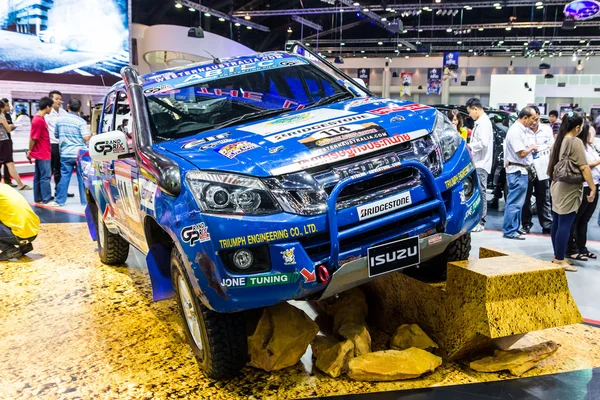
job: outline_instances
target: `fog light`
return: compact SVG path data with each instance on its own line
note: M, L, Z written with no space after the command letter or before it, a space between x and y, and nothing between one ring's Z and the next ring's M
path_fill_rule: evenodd
M236 267L241 270L245 270L251 267L254 261L254 257L251 251L244 249L240 249L235 252L233 256L233 262Z
M463 181L463 189L465 194L465 198L468 199L472 196L474 189L473 175L472 175Z

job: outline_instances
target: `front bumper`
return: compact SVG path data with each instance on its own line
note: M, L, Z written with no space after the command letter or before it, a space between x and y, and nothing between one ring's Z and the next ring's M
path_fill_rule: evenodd
M220 216L195 213L182 217L185 224L205 222L211 239L192 248L186 243L181 244L190 261L191 273L195 275L198 293L208 307L220 312L230 312L272 305L283 301L320 295L325 297L369 281L366 265L367 250L372 246L412 236L420 236L421 261L425 261L444 252L451 241L471 230L479 221L481 213L477 201L481 199L470 155L464 145L445 165L441 174L436 177L421 163L414 161L404 161L399 168L416 168L421 176L421 185L410 189L413 204L360 222L357 207L335 210L336 199L345 186L380 175L390 173L394 170L352 176L339 182L329 195L327 214L308 217L282 213L269 216ZM224 251L268 245L272 270L261 274L235 274L226 269L221 256ZM332 279L324 284L316 278L316 271L321 265L326 267ZM467 179L472 179L475 189L469 198L464 197L463 182ZM211 259L211 270L200 266L202 259ZM285 280L271 284L273 279L284 276ZM181 230L184 224L173 231Z

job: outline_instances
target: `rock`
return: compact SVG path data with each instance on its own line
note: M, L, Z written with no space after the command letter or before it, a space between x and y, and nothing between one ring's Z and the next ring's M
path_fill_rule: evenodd
M348 375L351 379L361 381L391 381L416 378L426 373L433 371L442 364L442 359L421 349L414 348L400 351L394 350L388 350L370 353L350 360Z
M319 335L315 337L311 343L312 352L314 358L318 358L321 353L339 343L338 340L330 336Z
M334 331L337 333L340 327L348 323L353 323L359 325L364 324L368 311L365 295L359 288L353 288L338 295L319 302L319 306L328 314L334 317Z
M525 348L505 351L501 350L496 350L493 357L487 357L470 363L470 368L476 371L483 372L495 372L505 370L509 370L510 373L516 376L520 376L537 365L543 360L554 354L559 349L560 345L552 341L548 341L537 345Z
M264 309L254 334L248 338L248 342L250 361L248 365L268 371L278 370L295 365L305 352L308 346L318 333L318 327L303 311L287 303L281 303L274 306Z
M321 351L320 352L315 364L320 370L334 378L338 377L348 369L348 363L353 356L354 355L355 345L352 341L348 340L340 342Z
M346 339L351 341L354 345L354 356L357 357L371 352L371 337L367 328L365 324L347 323L339 328L338 334Z
M436 343L416 324L406 324L399 326L390 342L391 349L396 350L404 350L413 347L425 350L432 350L438 347Z

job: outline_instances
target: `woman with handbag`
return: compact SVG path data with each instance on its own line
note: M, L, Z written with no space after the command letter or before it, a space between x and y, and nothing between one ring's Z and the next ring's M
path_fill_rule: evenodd
M581 204L578 210L573 224L571 230L567 252L567 258L575 260L586 261L590 258L596 259L597 255L589 251L587 247L586 248L588 224L596 208L598 200L598 195L591 203L587 201L587 197L591 193L591 189L585 181L583 184L583 196ZM578 137L585 143L585 150L586 158L597 190L600 183L600 156L594 147L595 131L588 120Z
M548 174L552 179L551 188L553 221L551 235L554 252L554 258L552 262L561 266L568 271L578 271L565 258L571 228L582 200L583 188L583 181L587 182L590 188L590 194L586 197L589 204L594 201L596 194L596 189L590 168L586 159L583 141L577 137L583 128L584 120L582 116L575 112L568 112L563 117L559 132L551 153L548 169Z

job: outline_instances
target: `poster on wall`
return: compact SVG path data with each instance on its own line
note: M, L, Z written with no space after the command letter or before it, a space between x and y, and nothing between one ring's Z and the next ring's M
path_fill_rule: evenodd
M458 82L458 75L457 70L459 63L459 52L444 52L443 61L443 80L449 79L453 79L454 83Z
M19 115L24 110L25 114L30 115L30 102L27 100L20 100L14 99L13 102L13 110L15 115Z
M357 71L357 77L365 82L365 84L367 87L368 89L369 85L370 69L371 68L359 68Z
M517 103L499 103L498 105L498 109L499 109L506 112L512 113L517 112Z
M559 118L563 119L564 114L574 110L575 109L579 107L579 105L577 104L568 104L564 103L566 104L559 104L558 107Z
M527 106L534 106L538 108L540 112L541 115L547 115L547 103L528 103Z
M402 72L401 75L401 91L400 95L402 96L407 95L405 96L410 96L411 94L411 90L413 73L411 72Z
M120 69L129 64L129 29L128 0L88 0L84 1L62 0L22 0L18 1L0 1L0 79L91 84L108 84L120 80Z
M427 78L427 86L426 93L427 95L431 94L435 94L440 95L441 93L441 78L439 69L435 68L429 68Z

